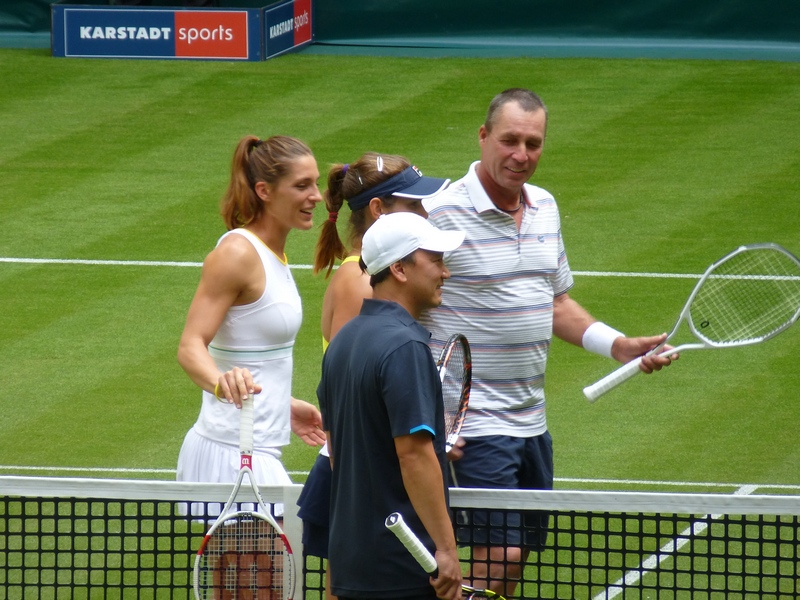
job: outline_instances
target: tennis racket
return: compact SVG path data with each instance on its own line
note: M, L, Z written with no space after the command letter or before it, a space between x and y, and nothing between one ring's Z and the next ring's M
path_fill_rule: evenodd
M385 519L385 526L392 531L425 571L435 578L438 570L436 560L406 523L400 513L394 512ZM466 585L462 585L462 594L466 599L481 598L494 598L498 600L506 600L503 596L489 589L476 588Z
M687 350L714 348L726 348L750 345L765 341L788 329L800 316L800 260L778 244L766 243L741 246L711 265L701 277L689 297L675 325L664 342L648 354L672 354ZM616 370L583 390L588 400L592 402L640 372L641 356ZM663 346L673 338L684 321L697 341L683 344L671 350L663 350Z
M462 334L453 334L448 340L443 348L437 361L437 366L442 385L446 440L446 452L450 451L457 440L467 412L471 386L471 352L467 338Z
M288 540L274 519L258 488L251 468L253 441L253 400L251 396L243 400L240 417L240 443L241 465L233 490L220 515L204 537L196 556L193 573L193 587L196 600L284 600L293 598L296 577L293 554ZM246 474L261 511L234 511L234 503Z

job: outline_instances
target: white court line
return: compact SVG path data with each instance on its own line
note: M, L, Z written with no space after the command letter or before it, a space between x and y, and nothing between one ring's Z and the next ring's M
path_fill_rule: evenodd
M680 482L674 481L652 480L620 479L588 478L555 478L556 481L571 483L591 483L595 484L602 483L629 485L660 486L693 487L746 488L750 486L767 489L786 489L793 490L800 489L800 484L756 484L734 483L706 482Z
M105 260L93 259L62 259L28 258L0 257L0 263L41 264L64 264L87 265L136 266L175 267L182 267L199 268L204 264L200 262L158 261ZM288 265L293 269L312 269L312 265Z
M0 257L0 263L39 264L66 264L89 265L138 266L173 267L201 268L203 263L199 262L164 261L143 261L92 259L64 259L30 258ZM572 275L595 277L661 278L698 279L703 275L695 274L639 272L574 271L573 271ZM290 269L305 270L313 269L313 265L301 264L289 264ZM719 275L711 277L736 278L745 278L761 279L761 276L728 276ZM787 276L785 277L774 277L779 280L797 280L797 276ZM334 269L339 267L335 264Z
M164 261L141 261L119 260L79 259L18 258L12 257L0 257L0 263L41 264L61 264L94 265L135 266L176 267L186 267L197 268L202 267L202 263L194 262ZM601 277L629 277L652 278L673 278L698 279L702 275L691 274L650 273L617 272L572 271L573 275ZM296 265L289 265L291 269L306 270L313 269L312 265L300 264Z
M623 277L646 278L667 278L690 279L698 279L702 276L698 274L661 273L650 273L646 272L642 273L630 272L607 272L585 271L572 271L572 275L596 277Z
M597 478L562 478L556 477L555 482L599 484L628 485L670 487L708 487L746 489L767 489L800 490L800 484L752 484L708 482L673 481ZM0 473L5 471L26 472L39 472L43 471L85 473L101 473L176 474L176 469L134 468L92 467L33 466L13 465L0 465ZM288 471L289 475L308 476L309 471Z
M86 265L104 265L127 266L148 266L171 267L191 267L193 268L202 267L202 263L192 262L162 261L131 261L113 260L67 259L22 258L0 257L0 262L9 263L34 264L63 264Z
M150 473L157 474L176 474L176 469L120 468L65 467L49 466L28 466L6 465L0 465L0 472L7 471L39 472L44 471L84 473L133 473L146 474Z
M117 473L122 474L126 473L143 474L176 474L176 469L135 468L73 467L43 466L0 465L0 473L7 471L36 472L50 471L54 472L73 473ZM291 475L297 475L308 476L309 471L287 471Z
M701 535L708 527L708 523L704 521L695 523L681 532L677 537L660 548L658 554L652 555L642 562L638 568L628 571L625 576L614 583L606 590L594 596L593 600L610 600L624 593L626 587L636 585L649 571L653 571L665 560L672 559L686 544L690 543L692 538ZM754 485L742 486L733 493L736 495L751 495L759 486ZM720 518L721 514L711 515L712 520Z

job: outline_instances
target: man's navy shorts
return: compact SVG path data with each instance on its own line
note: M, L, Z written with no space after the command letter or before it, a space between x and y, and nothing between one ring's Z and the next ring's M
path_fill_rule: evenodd
M553 462L552 439L548 431L541 435L529 438L520 438L508 436L493 436L466 438L463 457L453 463L458 486L468 488L515 489L553 489ZM542 550L546 544L550 513L545 511L495 511L472 509L458 509L456 513L458 543L469 545L504 546L523 547L534 550Z

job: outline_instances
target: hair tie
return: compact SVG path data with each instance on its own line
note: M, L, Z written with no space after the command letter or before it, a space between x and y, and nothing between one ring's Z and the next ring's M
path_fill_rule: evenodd
M349 168L349 164L344 164L342 169L342 173L345 174L346 174Z
M336 223L338 218L338 212L329 212L328 222Z

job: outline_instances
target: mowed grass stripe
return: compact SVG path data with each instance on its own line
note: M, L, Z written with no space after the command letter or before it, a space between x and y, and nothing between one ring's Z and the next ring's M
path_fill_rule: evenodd
M160 466L174 465L176 436L190 427L196 405L189 409L182 401L189 386L174 357L177 342L194 275L186 270L144 270L107 268L99 278L94 267L49 268L45 278L39 268L26 267L14 285L32 292L36 285L49 288L41 294L20 296L19 305L13 308L19 327L3 341L4 356L13 356L13 381L6 384L18 409L9 411L0 424L0 453L19 464L31 463L31 440L36 440L36 464L76 464L81 466L114 465L151 466L135 457L142 452ZM169 444L170 450L160 457L159 444ZM25 315L24 298L32 305Z
M680 83L651 96L646 104L640 102L595 129L584 129L574 145L572 161L586 168L570 178L566 171L555 179L570 182L571 189L560 198L571 262L586 270L614 270L616 264L633 261L634 270L651 270L667 248L673 261L682 251L693 256L674 270L696 271L719 256L701 252L713 234L720 255L744 241L781 237L786 244L790 239L776 231L765 231L757 219L741 218L751 211L765 210L791 213L792 188L775 186L772 178L797 160L799 144L783 137L784 121L772 118L776 109L799 120L796 86L777 86L787 92L776 98L769 94L770 76L759 76L756 68L714 72L710 67L687 73ZM599 94L591 99L603 106L613 98ZM572 231L588 229L588 237L577 241ZM740 197L749 204L746 214L739 205L730 205ZM608 230L624 230L625 235L608 237ZM759 192L769 188L769 204ZM581 121L587 126L593 122L591 116ZM744 158L743 148L753 149ZM590 222L597 224L593 229L585 226Z
M96 224L114 222L124 227L152 221L150 211L181 205L187 215L215 213L218 200L227 182L230 157L235 141L245 133L271 134L289 133L303 137L313 145L315 138L326 134L336 139L340 131L352 128L352 122L368 115L390 114L396 105L408 101L408 95L390 87L373 103L365 102L364 111L342 111L342 120L319 117L319 95L313 88L321 82L299 79L305 84L284 89L269 72L252 71L241 73L220 72L183 85L181 90L163 90L135 79L127 84L137 94L151 99L147 102L117 100L114 94L102 89L92 92L111 105L129 106L125 113L95 114L89 107L78 115L66 114L67 120L82 121L73 123L72 133L50 139L48 143L37 142L29 152L43 157L58 153L57 148L70 147L75 150L46 171L28 154L8 163L8 169L16 171L29 189L39 191L11 202L33 218L19 220L23 223L39 223L47 214L58 213L69 239L83 242L100 233ZM64 240L32 226L20 239L26 240L27 248L43 250ZM225 143L209 145L211 139L225 139ZM285 106L297 107L297 112L286 112ZM64 104L74 104L73 99L66 97ZM198 226L200 232L214 229ZM328 162L319 161L324 171ZM335 96L325 101L336 103Z

